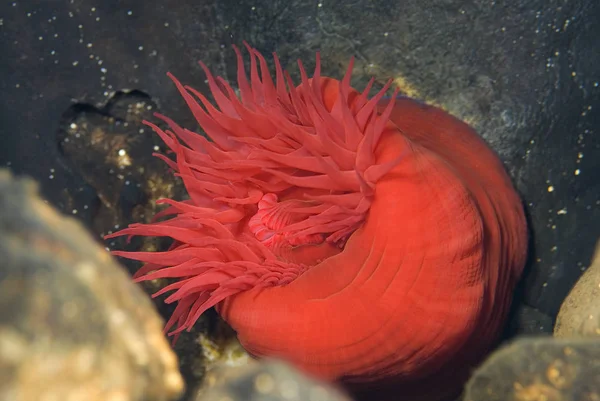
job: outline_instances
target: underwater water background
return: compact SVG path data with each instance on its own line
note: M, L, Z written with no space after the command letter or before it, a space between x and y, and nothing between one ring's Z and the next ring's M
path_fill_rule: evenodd
M301 58L310 70L314 65L314 51L321 50L324 74L341 77L351 55L356 57L354 86L361 89L372 75L378 88L390 77L409 95L437 104L473 125L502 157L526 205L532 234L530 260L523 282L513 326L517 332L549 332L562 300L588 264L600 230L600 52L599 33L600 3L594 0L562 1L357 0L273 1L166 1L154 4L140 1L26 1L0 3L0 90L0 165L39 180L44 198L64 212L79 219L100 239L101 235L146 213L137 206L157 194L174 194L179 190L168 183L169 176L149 155L162 144L138 123L156 109L193 128L195 124L165 73L171 70L180 80L206 90L205 78L196 61L203 60L217 75L235 81L235 59L229 45L248 41L265 55L276 51L284 65L297 76L296 59Z

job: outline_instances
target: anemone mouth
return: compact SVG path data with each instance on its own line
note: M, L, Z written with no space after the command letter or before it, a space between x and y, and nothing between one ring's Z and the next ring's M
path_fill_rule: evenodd
M266 193L258 203L258 210L256 214L249 219L248 226L255 237L269 248L274 250L280 247L289 247L305 245L313 245L322 244L325 240L325 235L319 232L317 227L314 233L310 233L302 235L295 234L293 229L294 225L305 222L304 226L312 224L306 221L306 215L311 213L312 206L312 202L292 199L280 202L276 193Z
M173 245L167 252L112 252L119 256L146 263L136 274L136 281L169 278L177 280L155 295L173 292L165 301L179 303L166 329L176 326L173 335L190 328L205 310L236 294L253 288L288 284L309 267L305 264L290 262L281 257L279 249L304 245L330 244L342 249L350 236L364 221L371 205L376 182L399 163L400 158L381 164L376 163L374 152L388 123L396 92L383 112L378 111L377 105L391 85L391 80L370 100L368 95L374 80L360 94L350 87L353 59L343 79L339 81L321 76L320 56L317 52L315 72L310 80L300 60L301 84L296 87L274 53L276 75L274 83L263 55L245 43L250 56L250 81L246 75L241 52L234 46L237 57L239 97L230 85L220 77L214 77L202 62L216 107L202 93L180 83L173 75L169 75L208 138L182 127L166 116L154 114L170 128L165 130L150 121L143 122L156 132L175 155L175 160L157 153L182 180L189 195L186 201L161 200L170 206L155 217L167 219L146 224L135 224L105 238L127 235L164 236L174 239Z

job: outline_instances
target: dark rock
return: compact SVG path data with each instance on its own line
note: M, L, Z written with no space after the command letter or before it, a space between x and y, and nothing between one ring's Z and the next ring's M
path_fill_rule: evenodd
M555 339L551 337L521 338L511 344L500 349L490 356L484 364L476 370L466 387L464 401L569 401L573 400L584 401L600 400L600 341L596 340Z
M600 240L596 247L596 253L590 265L571 291L563 303L559 312L553 334L557 337L600 337Z
M183 385L175 357L162 333L162 322L147 296L131 282L129 277L104 249L100 248L81 225L72 218L64 218L38 197L36 185L28 179L13 179L6 170L0 170L0 324L0 400L23 401L64 400L80 400L165 401L173 399L181 392Z
M234 368L220 367L206 374L204 386L197 391L194 401L220 401L224 400L235 401L349 401L351 400L338 389L329 384L307 377L285 363L276 361L264 361L262 362L254 362L246 366Z
M526 305L520 305L516 311L511 321L511 325L510 330L512 334L527 335L539 335L552 333L553 325L553 319L548 315L543 313L536 309Z

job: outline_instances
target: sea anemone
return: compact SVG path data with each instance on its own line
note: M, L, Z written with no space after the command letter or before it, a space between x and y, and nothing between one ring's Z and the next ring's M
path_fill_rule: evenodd
M189 200L164 199L158 202L169 205L151 224L134 224L110 236L156 236L172 238L172 246L165 252L117 252L113 254L145 263L134 280L175 279L154 295L170 293L165 302L178 304L165 329L175 337L192 326L205 311L213 306L237 333L240 342L252 355L280 357L317 376L372 390L393 387L403 396L436 399L457 393L470 370L497 341L511 301L511 294L525 262L527 235L522 205L499 159L469 126L439 109L396 95L384 99L390 82L370 99L373 79L361 93L350 87L352 60L342 81L321 76L319 54L312 79L298 61L302 83L296 87L274 54L276 76L273 82L263 55L246 44L250 57L250 78L246 74L241 53L237 48L239 95L223 78L213 76L202 62L216 107L203 94L170 76L207 137L184 128L164 115L156 114L170 129L147 122L171 150L175 158L159 155L183 181Z

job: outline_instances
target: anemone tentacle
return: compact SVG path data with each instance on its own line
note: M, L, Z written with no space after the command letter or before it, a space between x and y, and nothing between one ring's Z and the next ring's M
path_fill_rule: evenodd
M184 128L168 117L155 113L170 128L164 129L151 122L143 122L155 131L174 154L174 159L157 154L182 180L190 199L182 201L164 200L159 202L170 205L149 224L136 224L106 237L129 236L163 236L173 238L174 244L167 252L149 254L142 252L113 252L118 256L145 262L136 276L137 281L167 278L178 280L157 293L174 292L166 301L179 303L167 326L175 334L191 328L203 311L230 296L254 287L285 285L311 267L287 258L285 250L304 245L330 244L341 250L350 236L364 221L371 204L376 182L399 163L401 158L382 164L375 164L374 151L389 119L394 102L390 102L382 114L376 106L391 85L391 80L372 99L367 98L374 80L359 95L350 86L353 60L339 86L337 99L329 110L324 102L322 88L331 79L321 76L320 56L317 52L315 72L310 80L300 60L301 84L296 87L274 53L275 81L270 75L266 60L258 51L245 44L250 56L250 78L247 77L241 52L234 46L237 59L239 98L231 86L220 77L214 77L204 63L199 63L206 75L215 106L201 93L168 74L207 137Z

